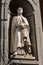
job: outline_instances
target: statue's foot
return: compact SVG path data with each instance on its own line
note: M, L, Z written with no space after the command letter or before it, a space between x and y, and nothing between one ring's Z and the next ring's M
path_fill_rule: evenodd
M10 54L10 58L12 58L17 55L17 52L13 53L11 56Z
M35 58L31 53L30 55L31 59L35 59Z

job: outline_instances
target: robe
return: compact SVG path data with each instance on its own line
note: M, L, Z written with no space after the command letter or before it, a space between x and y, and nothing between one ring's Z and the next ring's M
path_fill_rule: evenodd
M32 45L31 44L29 34L30 33L30 29L29 24L26 18L22 16L23 17L19 16L15 16L15 18L14 16L12 20L11 31L11 38L10 42L11 40L10 45L10 53L13 53L17 51L17 47L23 47L24 45L23 37L27 37L27 40L28 44ZM24 25L25 25L25 26L24 27ZM19 40L19 41L18 42L18 40ZM19 44L19 42L20 42L20 43Z

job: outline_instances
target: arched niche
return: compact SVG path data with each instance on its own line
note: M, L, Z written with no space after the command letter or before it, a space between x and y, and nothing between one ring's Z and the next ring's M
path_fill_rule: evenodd
M17 9L18 7L22 7L24 11L23 16L25 16L27 19L30 25L30 38L32 46L32 51L33 57L34 55L37 59L37 46L36 35L35 26L35 22L34 13L33 15L34 10L32 6L28 1L24 0L11 0L9 4L9 9L11 13L9 26L9 49L10 47L10 40L11 36L10 38L11 34L11 25L13 16L16 16L17 14Z

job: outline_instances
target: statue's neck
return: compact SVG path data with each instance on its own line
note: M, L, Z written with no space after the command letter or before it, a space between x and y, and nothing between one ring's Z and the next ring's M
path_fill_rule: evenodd
M22 13L21 15L17 15L20 16L22 17Z

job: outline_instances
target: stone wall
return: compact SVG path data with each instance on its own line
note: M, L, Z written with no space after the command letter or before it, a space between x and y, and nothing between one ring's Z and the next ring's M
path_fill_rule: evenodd
M2 57L4 54L6 55L6 58L4 57L4 61L7 62L8 60L7 59L8 59L8 23L10 22L8 21L8 8L9 8L9 3L10 3L10 0L7 0L5 4L5 7L4 6L3 4L5 2L5 0L2 0L2 7L1 7L1 19L5 19L3 21L1 21L1 38L3 38L1 39L1 53L2 53ZM37 39L37 51L38 51L38 59L39 59L39 65L43 65L42 62L43 62L42 60L43 60L42 56L43 57L43 55L42 55L42 48L43 48L43 45L42 45L42 24L41 24L41 14L40 14L40 6L39 6L39 0L27 0L32 6L34 10L33 14L34 13L34 17L35 17L35 30L36 30L36 39ZM3 60L1 59L1 65L5 65L3 64ZM4 11L4 8L5 8L5 11ZM3 30L3 27L4 27L4 30ZM3 53L5 53L3 54ZM5 13L5 14L4 14ZM3 16L4 15L4 16ZM4 32L4 33L3 32ZM42 47L42 48L41 48ZM31 62L30 63L31 63ZM35 65L35 64L34 64Z
M41 11L42 21L42 27L43 25L43 0L40 0L40 7Z
M0 43L1 41L1 0L0 1ZM0 64L1 62L1 43L0 45Z

